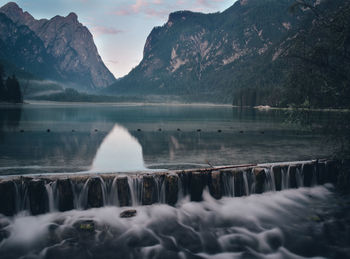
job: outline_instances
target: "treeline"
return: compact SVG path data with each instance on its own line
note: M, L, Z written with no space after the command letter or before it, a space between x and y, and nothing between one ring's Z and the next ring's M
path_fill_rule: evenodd
M281 107L324 108L350 108L350 1L330 0L322 2L322 5L317 5L317 0L296 0L289 10L298 17L304 17L303 21L296 32L283 41L264 58L248 63L241 67L241 71L237 71L238 78L232 79L232 87L233 105L253 106L262 104ZM271 62L271 57L278 51L282 53L279 58Z
M350 1L343 1L339 7L330 11L326 3L323 10L319 10L316 5L310 5L310 1L298 0L293 7L302 9L309 8L312 14L312 18L310 26L306 26L288 46L288 50L285 57L287 58L291 68L289 71L285 85L286 89L286 97L290 103L297 107L314 108L350 108Z
M4 69L0 64L0 102L18 103L22 103L23 102L23 98L21 90L20 85L17 79L14 74L12 77L7 77L5 80L5 73Z
M34 100L50 101L63 102L95 102L99 103L108 102L138 102L145 101L144 97L138 96L140 97L128 96L115 96L97 95L78 92L77 90L70 88L66 88L63 92L46 95L37 96L32 98Z

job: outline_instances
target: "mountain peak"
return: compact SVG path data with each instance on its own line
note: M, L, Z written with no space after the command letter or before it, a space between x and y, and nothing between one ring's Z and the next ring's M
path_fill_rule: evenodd
M70 20L76 22L74 21L78 21L78 17L76 13L72 12L68 14L69 15L65 17Z
M6 14L15 15L21 15L23 14L23 10L14 2L10 2L6 4L0 8L0 11Z
M23 12L23 9L18 6L15 2L9 2L0 8L0 12L3 13L14 22L17 23L29 25L35 19L27 12Z

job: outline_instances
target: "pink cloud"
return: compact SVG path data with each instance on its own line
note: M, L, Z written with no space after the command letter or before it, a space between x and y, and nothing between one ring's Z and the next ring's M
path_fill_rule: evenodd
M168 16L170 12L186 9L194 11L200 11L204 12L214 8L216 4L224 2L224 0L177 0L173 2L167 2L163 0L136 0L132 4L124 6L117 10L112 13L119 16L125 16L137 14L141 14L142 13L149 17L157 17L164 18Z
M91 29L94 34L97 35L115 34L118 34L123 32L124 31L120 30L110 27L100 26L93 26Z

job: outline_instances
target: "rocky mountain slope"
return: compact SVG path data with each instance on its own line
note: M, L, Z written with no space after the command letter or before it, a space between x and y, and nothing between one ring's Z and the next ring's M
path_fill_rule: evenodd
M303 37L304 33L315 24L315 17L313 11L306 7L299 7L297 12L292 12L291 8L296 0L240 0L223 12L210 14L195 13L187 11L176 12L169 15L169 19L163 26L154 28L148 37L144 49L144 54L142 62L126 76L107 89L112 93L119 94L156 94L181 96L185 101L210 101L232 103L238 105L253 105L266 104L276 106L285 104L285 81L289 80L291 67L293 66L285 50L294 44L295 40ZM305 2L310 4L322 12L329 13L349 0L311 0Z
M15 3L11 2L0 8L0 47L0 58L12 63L18 67L44 79L51 79L76 85L81 88L90 90L105 87L113 83L115 79L111 72L107 69L98 53L91 34L88 29L79 22L76 13L70 13L67 17L56 16L49 20L45 19L37 20L27 12L25 12Z
M221 13L206 14L183 11L170 14L167 23L160 27L154 28L148 37L145 45L143 59L139 65L127 76L113 85L110 90L116 93L134 92L189 95L216 95L225 98L226 90L232 86L232 80L238 72L240 65L247 61L257 59L267 53L270 48L296 27L299 17L288 14L288 9L294 0L242 0L236 2L232 7ZM221 85L223 78L226 82Z

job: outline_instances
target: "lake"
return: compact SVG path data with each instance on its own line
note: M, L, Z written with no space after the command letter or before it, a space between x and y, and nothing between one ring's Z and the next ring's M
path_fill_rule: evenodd
M76 104L42 103L41 102L19 106L0 106L0 174L24 174L93 171L107 172L134 171L149 169L176 169L238 164L303 160L327 157L332 154L333 147L322 135L313 133L288 122L286 111L274 110L241 109L228 106L200 105L154 105L132 104L119 105L107 104ZM326 116L319 113L319 117L322 121Z
M58 211L56 201L58 181L44 181L42 191L33 198L28 183L38 186L40 181L21 178L15 183L5 184L8 175L91 172L122 172L128 175L127 183L135 194L142 183L142 178L127 173L134 171L145 171L152 173L158 170L206 167L211 166L315 159L331 156L335 146L321 134L288 122L288 112L279 110L240 109L226 106L200 105L84 104L35 103L18 106L0 106L0 173L4 182L2 191L12 184L16 201L16 215L6 216L0 214L0 258L8 259L23 258L49 259L58 258L143 258L214 259L331 258L348 258L350 254L349 240L350 196L338 194L332 184L308 187L298 183L299 188L276 191L271 170L265 170L266 178L264 185L265 194L254 194L255 179L253 174L243 173L243 179L247 189L241 198L236 196L234 189L236 176L224 184L230 191L220 200L213 199L207 187L203 191L203 200L194 202L180 185L188 183L179 181L178 201L172 207L160 201L145 207L134 201L126 207L120 207L118 202L107 202L101 207L84 210L85 206L78 206L63 212ZM89 179L73 185L72 181L67 183L73 189L77 204L84 203L89 193ZM32 216L28 200L45 203L46 195L49 208L48 213ZM101 189L110 191L111 201L120 194L114 180L124 176L117 175L112 182L101 184ZM324 124L333 113L313 113L313 118ZM134 217L122 218L122 213L133 211ZM12 196L8 191L2 201L6 208L7 198ZM99 178L92 174L93 182ZM288 176L289 170L282 173Z

